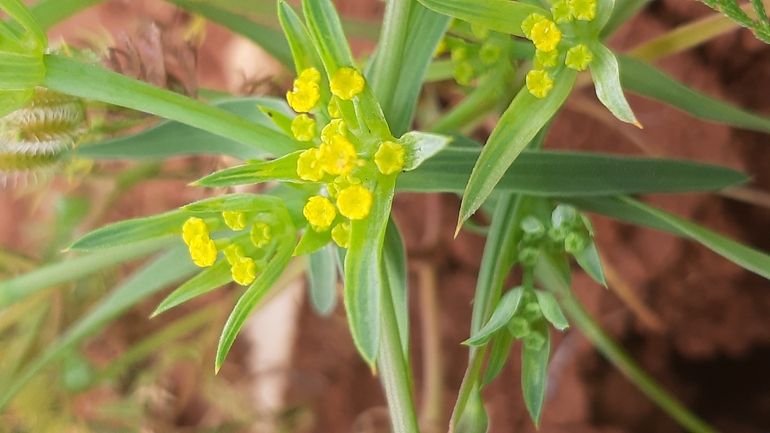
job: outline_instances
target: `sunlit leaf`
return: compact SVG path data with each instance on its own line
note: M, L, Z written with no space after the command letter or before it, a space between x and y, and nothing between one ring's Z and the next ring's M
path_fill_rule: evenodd
M556 299L551 293L539 290L534 291L539 305L544 317L558 330L563 330L569 327L568 323L562 312Z
M297 173L297 161L302 151L298 151L272 161L251 163L249 164L225 169L211 174L193 183L193 185L207 187L226 187L240 185L255 184L272 181L295 183L301 183L305 182L300 179Z
M410 171L415 169L420 166L423 162L432 157L442 150L452 141L452 137L442 135L413 131L403 135L398 142L405 147L406 153L403 171Z
M153 317L166 311L187 301L216 289L225 285L232 281L230 266L228 262L224 260L220 260L211 267L204 270L178 288L163 300L152 314Z
M601 103L610 110L615 117L622 121L641 127L626 99L621 86L618 62L614 54L600 42L590 42L587 44L593 55L593 60L590 64L591 75L596 89L596 94Z

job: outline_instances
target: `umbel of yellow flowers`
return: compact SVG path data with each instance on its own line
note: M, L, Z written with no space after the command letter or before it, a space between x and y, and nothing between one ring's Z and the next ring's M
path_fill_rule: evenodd
M597 0L560 0L551 7L553 21L540 14L534 13L528 16L522 23L522 30L527 38L532 41L536 48L534 67L526 76L526 86L530 94L538 98L546 98L554 86L554 78L552 74L559 65L559 60L564 50L559 51L559 46L562 41L563 29L559 29L559 24L569 26L574 20L591 21L596 17ZM579 71L585 70L593 59L593 55L587 46L581 43L567 49L563 64L572 69Z

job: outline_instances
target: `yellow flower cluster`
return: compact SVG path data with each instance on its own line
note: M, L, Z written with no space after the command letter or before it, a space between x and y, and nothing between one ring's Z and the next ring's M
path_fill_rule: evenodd
M306 150L300 154L297 165L297 174L301 179L316 182L321 180L325 174L336 176L348 176L359 163L355 146L348 140L345 125L343 119L334 119L321 131L321 143L319 147Z
M384 141L380 146L374 157L375 163L381 173L385 175L389 175L400 172L404 166L405 152L403 147L399 144L388 141Z
M195 217L191 217L183 224L183 240L188 246L190 255L194 263L200 267L210 267L215 263L217 256L217 249L215 243L210 237L208 227L203 219Z
M541 14L533 13L524 20L522 24L522 29L526 37L532 41L538 50L546 52L554 51L562 38L562 33L558 28L555 23Z
M246 213L242 212L225 211L223 214L223 218L227 226L231 229L237 231L243 230L247 227L246 217Z
M224 249L224 253L228 262L231 266L231 274L235 282L241 285L250 285L256 278L257 269L256 262L251 258L246 256L242 246L238 244L231 244Z
M326 231L334 225L331 234L333 241L343 248L348 248L351 228L349 220L360 220L366 218L371 211L373 200L373 193L361 184L356 183L337 190L331 184L330 189L336 191L336 207L329 198L318 195L310 198L303 209L303 214L310 224L313 230L320 232ZM338 214L345 218L339 222Z
M348 67L339 68L330 81L330 87L332 94L343 100L350 100L362 92L365 86L365 79L356 69Z
M321 77L319 71L314 68L308 68L301 72L299 77L293 82L293 89L287 92L287 100L292 109L301 113L310 112L316 105L320 97L320 87L319 85Z

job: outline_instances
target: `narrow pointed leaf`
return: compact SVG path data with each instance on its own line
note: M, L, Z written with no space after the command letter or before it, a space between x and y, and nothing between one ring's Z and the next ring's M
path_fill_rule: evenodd
M274 124L277 127L288 136L293 136L293 133L291 129L292 121L297 116L291 115L287 115L282 113L278 110L273 109L268 107L258 107Z
M479 346L487 343L498 330L504 329L519 308L524 292L523 287L517 287L503 294L488 322L475 334L464 343L473 346Z
M688 113L697 118L717 123L726 124L746 129L770 133L770 119L728 104L700 93L678 82L651 64L630 57L619 55L617 59L619 63L621 83L625 89L643 96L658 100Z
M537 332L543 340L540 344L534 343L532 338L525 338L522 353L522 391L527 409L536 426L539 425L545 395L547 370L550 353L550 336L547 325L542 320L532 332Z
M211 267L204 270L178 288L163 300L152 314L151 317L156 316L187 301L221 287L232 281L230 266L228 262L224 260L220 260Z
M320 71L324 68L318 53L313 45L311 37L307 29L295 12L285 1L281 0L278 3L278 15L281 26L288 40L295 65L299 71L313 67ZM322 73L322 82L321 89L327 87L328 80Z
M526 3L503 0L418 0L425 6L437 12L454 17L485 28L518 36L524 36L521 24L530 14L537 13L549 17L551 13L544 9Z
M334 245L328 245L323 248L314 252L309 255L309 267L308 271L309 281L309 295L310 303L314 310L320 315L325 317L330 315L335 309L337 302L337 293L338 269L336 252Z
M331 234L331 230L322 231L320 232L316 231L309 226L308 226L301 237L293 253L294 256L309 254L313 253L328 245L332 241Z
M594 242L591 242L584 250L573 255L580 266L590 277L603 286L607 288L607 285L600 258L598 251Z
M27 6L19 0L2 0L0 3L0 8L20 24L27 30L31 32L42 47L41 51L47 47L48 43L47 37L35 18L32 14Z
M202 212L219 212L230 211L253 212L272 212L278 210L285 209L285 204L279 197L263 194L253 194L243 193L241 194L230 194L202 200L184 206L184 210L197 213Z
M70 246L69 250L76 251L87 251L129 244L181 234L183 223L194 214L183 210L175 210L164 214L127 220L111 224L93 231L83 236Z
M225 169L211 174L193 183L193 185L207 187L227 187L240 185L257 184L265 182L274 181L293 183L308 183L300 178L297 173L297 162L302 151L297 151L275 160L264 162L254 163Z
M593 60L590 64L591 75L596 89L596 94L601 103L610 110L615 117L622 121L641 127L626 99L621 86L618 62L614 54L602 44L598 42L589 42L588 46L593 55Z
M562 312L556 299L551 293L540 290L536 290L535 292L539 305L544 317L558 330L563 330L569 327L569 323Z
M507 328L503 328L495 333L491 342L491 350L486 368L482 385L485 386L492 382L497 377L504 367L509 357L514 338Z
M383 255L384 275L388 280L389 288L400 338L402 351L406 360L409 360L409 317L408 294L408 274L406 256L406 252L400 232L394 220L390 217L387 227L383 247Z
M566 99L575 81L576 73L569 68L560 73L556 80L556 84L547 97L539 99L529 93L525 88L520 91L503 115L483 149L470 177L464 192L460 212L458 227L480 207L513 162L527 145L558 110Z
M341 67L353 67L355 63L346 38L343 31L338 14L331 0L303 0L302 5L309 32L314 41L326 70L330 77Z
M426 160L432 157L444 149L452 141L452 137L442 135L413 131L403 135L398 141L404 146L406 152L403 171L410 171L418 167Z

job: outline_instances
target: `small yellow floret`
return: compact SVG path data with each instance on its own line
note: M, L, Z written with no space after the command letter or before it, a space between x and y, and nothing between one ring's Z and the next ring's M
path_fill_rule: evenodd
M522 23L521 28L526 38L531 40L532 38L531 32L534 26L541 21L548 19L544 16L536 13L531 13Z
M359 220L368 216L371 210L373 199L373 195L371 191L358 183L340 191L337 196L337 205L342 215L352 220Z
M203 219L195 217L191 217L187 219L183 226L183 239L185 243L189 246L192 240L197 237L200 236L207 238L209 237L209 231L207 226Z
M347 128L345 123L343 119L338 118L330 121L322 130L321 134L321 138L323 142L331 142L333 137L336 135L340 135L347 138Z
M566 23L572 21L573 17L569 3L569 0L558 0L551 8L552 15L556 23Z
M357 155L356 150L352 143L343 136L339 135L334 135L329 142L322 143L317 154L318 161L325 172L334 175L345 175L350 173L356 166Z
M319 84L321 79L321 74L316 68L312 67L304 70L300 73L298 79L304 81L313 82Z
M588 21L593 20L596 16L597 0L570 0L569 4L572 15L579 20Z
M534 61L534 65L535 69L542 69L546 67L552 68L558 65L558 61L559 55L558 51L544 52L536 49Z
M261 248L269 244L272 239L271 225L261 221L258 221L253 224L251 229L250 236L252 242L256 247Z
M350 239L351 227L348 222L343 222L336 225L332 230L331 234L332 238L336 244L342 248L348 248L350 243Z
M537 49L546 52L554 51L561 40L562 34L554 22L547 19L544 19L535 24L530 31L531 38Z
M334 119L338 119L342 117L342 114L339 108L338 103L335 97L332 97L329 102L328 106L328 110L330 117Z
M292 90L288 92L286 97L289 104L296 112L309 112L314 108L320 98L320 87L316 82L297 79L294 82L294 86Z
M542 70L531 70L526 77L526 85L529 92L534 96L541 99L546 97L554 86L554 81L546 71Z
M362 92L365 85L365 79L357 70L347 67L343 67L336 72L331 80L330 86L332 94L333 94L343 100L349 100Z
M246 257L242 257L233 263L231 269L231 274L234 281L243 286L251 284L256 278L256 264L253 259Z
M222 214L225 222L228 227L233 230L239 231L245 229L247 224L246 219L246 215L244 212L234 211L224 211Z
M236 263L240 259L245 257L245 253L243 247L238 244L229 244L223 251L224 254L228 262L232 265Z
M567 66L578 71L582 71L586 69L593 59L593 55L587 46L583 44L580 44L569 49L565 61L566 66Z
M291 131L295 138L300 141L310 141L316 136L316 121L312 118L305 114L300 114L291 122Z
M312 148L301 153L298 159L297 166L297 174L301 179L316 182L322 179L324 175L323 169L318 159L318 149Z
M375 155L374 159L379 171L386 176L401 171L404 165L405 152L403 147L399 144L388 141L384 141L380 146Z
M330 227L336 217L337 212L335 207L327 198L320 196L315 196L310 198L308 202L303 209L303 214L313 228L317 231L325 231Z
M210 267L216 262L217 254L216 243L207 236L196 236L190 241L189 248L190 256L195 264L200 267Z

